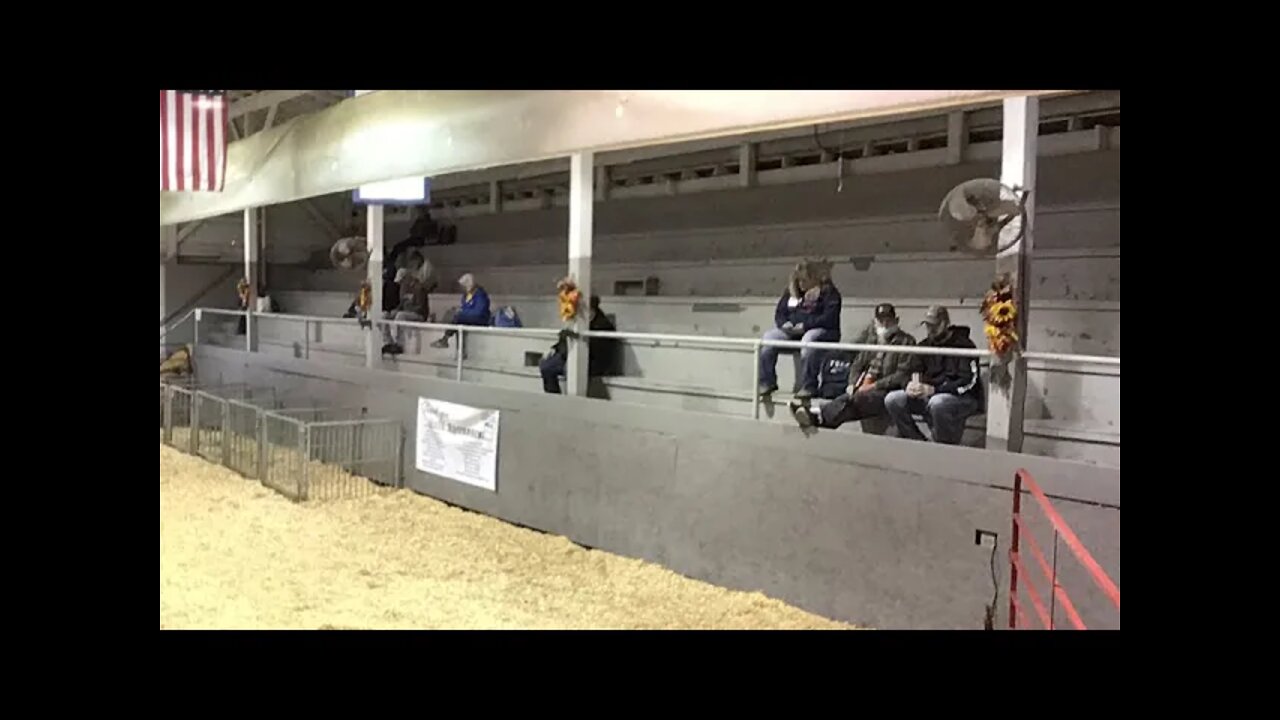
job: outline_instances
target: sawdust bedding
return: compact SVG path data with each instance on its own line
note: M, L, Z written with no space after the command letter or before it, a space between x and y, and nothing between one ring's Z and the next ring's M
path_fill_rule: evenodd
M565 538L535 532L406 491L321 503L297 504L225 468L160 445L160 628L224 629L589 629L850 629L846 625L808 613L757 593L732 591L680 576L654 564L578 547Z

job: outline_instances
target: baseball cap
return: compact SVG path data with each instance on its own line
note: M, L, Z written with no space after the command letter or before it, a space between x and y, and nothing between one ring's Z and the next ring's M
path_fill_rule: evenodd
M927 310L921 325L934 325L940 323L950 323L949 314L948 310L944 307L940 305L932 305Z
M877 319L891 318L896 319L896 309L891 303L881 303L876 306L874 312L874 317Z

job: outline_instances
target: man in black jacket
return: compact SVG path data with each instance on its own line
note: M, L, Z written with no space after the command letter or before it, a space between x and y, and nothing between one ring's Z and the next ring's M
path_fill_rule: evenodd
M906 369L910 356L899 353L875 352L860 352L850 366L849 381L845 392L821 407L816 419L816 425L826 428L836 428L851 420L861 420L863 433L882 435L887 429L885 399L890 392L905 388L910 377ZM855 340L855 344L903 345L916 345L915 337L901 330L894 306L889 303L881 303L875 307L874 320ZM793 416L803 428L815 425L815 418L806 401L795 401L790 404Z
M552 394L562 394L558 378L566 373L567 359L567 338L573 335L570 329L564 329L549 354L539 364L545 392ZM616 341L608 338L594 338L589 341L588 377L599 377L614 374L616 370ZM601 311L599 297L592 294L590 298L591 315L589 329L595 331L615 332L616 328L606 314Z
M897 426L899 437L921 440L927 440L913 419L914 414L922 415L931 428L936 443L958 444L962 437L966 419L982 410L982 389L977 358L936 355L912 355L907 370L912 379L904 389L889 393L885 400L886 410ZM918 344L922 347L975 348L968 326L951 326L948 310L941 306L931 306L922 324L928 328L928 336Z

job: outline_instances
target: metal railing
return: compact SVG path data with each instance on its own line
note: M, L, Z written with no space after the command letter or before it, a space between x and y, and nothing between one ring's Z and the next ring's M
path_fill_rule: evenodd
M788 350L808 349L834 351L889 353L990 359L994 353L985 349L948 348L913 345L904 346L837 342L811 342L722 336L684 335L679 334L585 330L576 333L578 339L614 339L634 343L669 344L674 347L697 345L717 349L751 351L753 360L750 397L754 398L751 411L752 417L758 420L760 413L760 401L758 396L760 353L763 348L770 347ZM382 326L391 327L393 334L397 327L416 330L454 331L458 339L454 356L456 381L463 381L465 337L469 334L485 334L501 336L556 338L560 333L560 329L540 328L509 328L395 320L371 318L369 332L377 333ZM302 323L305 338L302 356L307 360L310 356L310 325L315 324L360 325L359 319L270 313L256 316L262 320ZM1120 357L1037 352L1021 353L1025 360L1071 364L1120 367ZM235 316L245 315L243 311L200 308L193 311L198 322L201 313ZM373 367L375 356L373 346L380 340L374 335L366 339L368 366Z
M1009 628L1014 629L1028 625L1019 594L1021 581L1025 587L1033 609L1043 628L1052 630L1057 627L1056 610L1059 604L1073 628L1083 630L1087 628L1065 588L1059 583L1058 552L1060 542L1067 547L1116 611L1120 611L1120 590L1089 552L1027 471L1019 469L1014 477L1011 546L1009 554L1011 570L1009 596ZM1053 528L1052 564L1047 559L1026 524L1021 503L1024 488L1036 502ZM1023 541L1051 586L1048 599L1048 607L1032 582L1022 554Z
M210 390L160 383L161 441L183 451L223 465L296 501L325 500L359 496L401 486L403 431L398 420L368 417L364 408L285 408L273 392L256 395L241 388L229 390L226 397Z

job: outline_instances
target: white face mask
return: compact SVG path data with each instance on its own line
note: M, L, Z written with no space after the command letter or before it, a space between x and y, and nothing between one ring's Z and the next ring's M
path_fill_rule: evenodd
M892 326L885 326L877 324L875 330L877 337L882 340L892 333L895 328Z
M395 277L395 282L400 282L408 273L407 269L401 268L397 270Z

